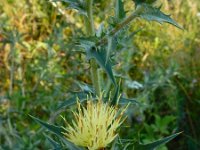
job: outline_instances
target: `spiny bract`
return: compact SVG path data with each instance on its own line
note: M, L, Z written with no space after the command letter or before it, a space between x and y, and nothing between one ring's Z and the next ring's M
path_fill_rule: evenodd
M110 106L109 103L105 103L100 99L96 102L88 100L87 103L86 107L80 106L82 105L78 102L77 101L78 110L77 112L73 112L74 116L75 119L72 121L72 125L68 124L66 128L64 128L66 132L62 134L64 134L68 140L75 144L83 147L87 147L90 150L95 150L99 149L104 148L110 143L114 140L117 135L116 131L118 127L122 124L125 119L123 115L127 107L127 106L120 110L115 106Z

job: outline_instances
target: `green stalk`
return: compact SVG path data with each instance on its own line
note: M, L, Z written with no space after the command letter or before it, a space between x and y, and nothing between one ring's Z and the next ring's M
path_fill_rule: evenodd
M88 36L94 36L95 32L94 27L93 12L92 8L93 10L92 4L93 6L93 0L86 0L87 8L87 17L85 17L85 21L86 29ZM100 96L100 93L101 91L99 78L98 71L98 67L96 62L95 59L91 59L90 63L91 69L91 75L92 81L95 91L98 96Z
M87 8L87 17L85 17L85 20L87 33L89 36L93 36L95 33L94 26L93 13L93 9L92 11L93 5L92 7L93 4L93 0L86 0Z
M98 67L96 62L95 59L91 59L90 63L91 67L91 75L94 88L97 95L100 96L101 90L99 76L98 71Z

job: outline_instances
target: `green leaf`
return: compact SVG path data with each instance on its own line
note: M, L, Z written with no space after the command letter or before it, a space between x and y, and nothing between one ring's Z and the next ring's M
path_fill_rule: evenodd
M98 47L98 48L95 46L98 40L96 37L90 37L86 38L79 38L79 46L85 49L87 57L87 59L91 60L90 59L94 58L96 61L105 71L115 86L116 86L116 84L114 76L112 71L112 67L110 59L109 58L106 62L106 56L107 54L105 49L101 47Z
M91 49L93 47L95 47L96 42L97 44L98 39L95 37L88 37L84 38L86 37L82 37L77 39L79 44L78 46L82 47L83 48L87 51Z
M85 49L87 57L88 60L89 58L89 60L93 58L94 58L99 65L104 69L108 76L111 80L112 82L115 86L117 85L113 74L112 67L110 59L106 60L106 54L107 54L105 49L102 47L96 47L96 43L98 42L98 38L96 37L89 37L85 38L79 38L79 46Z
M131 149L132 150L133 141L128 139L120 139L119 135L114 141L112 145L111 146L110 150L130 150Z
M62 128L54 125L47 124L49 123L44 122L41 120L33 116L29 115L31 118L44 127L55 134L59 136L63 136L62 132L66 131Z
M126 104L130 103L130 104L143 105L135 99L130 99L122 97L120 97L119 102L119 104Z
M61 145L48 136L46 134L45 136L53 147L54 147L54 150L62 150L63 149Z
M84 15L87 16L86 7L85 0L54 0L55 2L60 1L66 2L69 6L67 8L71 9L75 9L78 10L79 13Z
M134 146L134 150L153 150L163 144L165 144L170 141L176 137L180 134L182 133L180 132L181 133L177 133L170 136L164 138L160 140L156 141L152 143L146 144L142 144L138 143Z
M29 115L30 117L45 128L47 129L58 136L63 142L70 150L82 150L82 149L76 146L65 138L64 138L62 133L66 131L61 127L60 127L53 125L47 123L37 118L30 115Z
M119 94L120 86L116 86L115 91L114 98L113 96L112 103L110 104L115 105L117 104L115 103L117 103L119 98Z
M140 17L149 21L156 21L162 24L164 22L171 24L181 29L184 29L169 16L171 15L167 15L160 11L160 7L158 8L152 6L148 4L143 3L137 6L135 14Z
M98 49L94 47L89 48L91 49L86 50L86 52L88 59L90 59L94 58L97 62L105 71L115 86L116 86L116 82L112 71L112 66L110 60L107 60L106 62L106 51L103 49Z
M126 14L125 10L124 9L124 2L121 0L116 0L116 6L115 11L116 15L115 13L117 19L121 19L120 20L124 18L125 18Z

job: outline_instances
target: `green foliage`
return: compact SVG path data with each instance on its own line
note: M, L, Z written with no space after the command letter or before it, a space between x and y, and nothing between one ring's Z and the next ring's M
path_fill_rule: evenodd
M126 122L120 129L119 137L107 147L113 149L132 149L135 143L150 143L176 132L184 131L179 137L157 149L190 149L198 150L200 146L198 142L200 138L199 122L198 118L200 93L199 70L199 47L200 43L199 28L200 23L199 14L199 1L195 0L189 1L135 1L136 8L131 0L127 1L121 0L112 1L94 0L93 10L94 24L96 35L88 35L85 22L88 15L86 1L78 0L57 0L49 2L37 0L30 1L8 0L0 0L0 79L0 133L0 149L66 149L65 141L53 134L43 136L43 132L34 121L26 115L30 114L38 118L48 130L52 131L54 124L61 126L65 125L57 115L66 114L67 120L71 120L71 114L67 112L73 110L78 97L83 104L89 94L95 100L97 92L92 82L90 67L90 62L97 63L98 80L100 89L105 92L104 97L105 102L110 98L115 106L117 101L120 107L132 103L126 113L128 118ZM168 23L180 28L184 27L184 31L165 25L161 26L152 22L147 23L143 20L154 21L161 23ZM155 6L161 2L162 9ZM51 124L40 120L50 120ZM171 19L175 18L181 26ZM174 16L166 15L163 11ZM140 148L143 144L137 144ZM135 18L144 18L140 20Z
M64 129L60 127L53 125L51 125L42 121L41 120L30 115L30 117L40 124L44 127L48 129L50 131L56 134L57 135L62 137L63 136L62 132L64 132Z
M81 41L80 39L80 46L84 48L85 48L87 59L89 59L89 60L93 58L97 61L97 62L106 72L112 81L114 85L115 84L116 86L116 83L113 75L112 68L111 70L112 65L110 61L106 59L106 51L103 49L99 49L95 47L95 45L96 43L92 41L82 39Z
M82 149L76 146L65 138L64 137L62 133L66 131L61 127L55 126L56 125L51 125L47 123L42 121L39 119L32 116L29 116L44 127L50 131L55 134L62 139L62 140L67 147L68 148L71 150L80 150ZM51 141L52 143L52 140Z
M106 72L115 86L115 91L112 102L112 105L116 105L119 95L119 86L116 85L116 83L112 70L112 66L110 60L111 52L114 48L115 49L112 45L113 45L113 40L112 36L116 36L116 33L127 26L128 23L135 19L135 17L141 17L147 20L153 20L161 23L163 22L167 22L172 24L180 28L181 28L179 25L168 16L164 14L157 8L155 8L147 4L142 4L137 6L136 10L128 17L117 25L111 24L115 27L109 31L108 32L108 38L106 35L103 37L91 38L85 39L83 38L79 40L79 42L80 46L84 48L86 52L86 55L89 60L91 59L95 59L96 61ZM88 35L92 35L93 33L92 5L92 1L86 1L85 4L85 12L87 12L87 14L88 18L85 20L86 24L87 31L89 32ZM145 145L136 145L136 148L141 149L146 149L148 148L153 149L160 145L169 141L175 137L176 135L172 136L174 137L169 137L151 144ZM117 1L116 4L116 10L115 12L117 19L122 19L125 17L125 13L122 1ZM92 77L95 90L96 92L100 89L97 89L99 85L98 76L97 74L93 73ZM69 3L71 7L75 8L80 11L78 12L83 12L78 6L80 1L64 1ZM43 125L51 130L50 126L47 125L40 121L39 122ZM97 71L97 68L93 68L94 64L91 64L92 69L93 69L92 72ZM68 102L64 104L66 106L71 104ZM106 44L108 44L107 49L104 48ZM82 101L86 99L87 98L81 98ZM38 119L34 118L38 123ZM94 63L94 61L91 61L91 63ZM73 97L72 100L74 99Z
M156 141L152 143L146 144L136 144L134 148L134 149L145 150L153 150L160 146L161 145L166 143L170 141L180 134L181 133L177 133L175 134L174 134L168 137L166 137L160 140Z
M162 12L159 10L162 8L156 8L150 5L146 4L142 4L138 5L136 9L137 9L137 15L149 21L156 21L160 23L166 22L171 24L181 29L182 29L182 27L176 23L173 19L170 18L170 15L166 15Z

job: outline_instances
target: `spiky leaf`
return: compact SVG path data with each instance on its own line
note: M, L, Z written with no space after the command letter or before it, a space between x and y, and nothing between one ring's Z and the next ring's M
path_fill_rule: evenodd
M170 136L164 138L160 140L156 141L152 143L146 144L142 144L138 143L134 146L134 150L154 150L158 147L164 144L165 144L173 139L179 135L181 133L177 133L175 134L174 134Z
M66 131L62 128L54 125L52 125L47 123L33 116L29 115L30 117L45 128L47 129L58 136L63 142L70 150L82 150L82 149L76 146L72 143L66 139L64 138L62 133Z
M140 17L149 21L154 21L158 22L162 24L164 22L171 24L181 29L183 28L169 16L171 15L167 15L165 14L161 11L160 10L161 7L157 8L152 6L148 4L143 3L139 5L138 5L136 9L136 15L138 15Z
M53 125L51 125L33 116L29 115L31 118L44 127L55 134L59 136L63 136L62 132L64 132L64 129L60 127Z
M85 38L79 39L80 47L83 47L85 49L87 57L89 60L93 58L97 61L97 62L105 71L115 86L116 86L116 84L112 69L111 61L109 60L110 59L106 60L107 56L106 50L105 49L101 47L98 48L94 45L96 44L98 40L94 37L89 37L91 38Z
M46 134L45 136L53 147L54 147L54 150L62 150L63 149L61 145L48 136Z
M111 80L116 87L116 82L113 74L112 67L111 63L109 59L107 61L106 58L106 51L103 49L101 49L101 50L94 47L90 48L90 49L86 51L88 59L94 58L100 66L104 69Z

